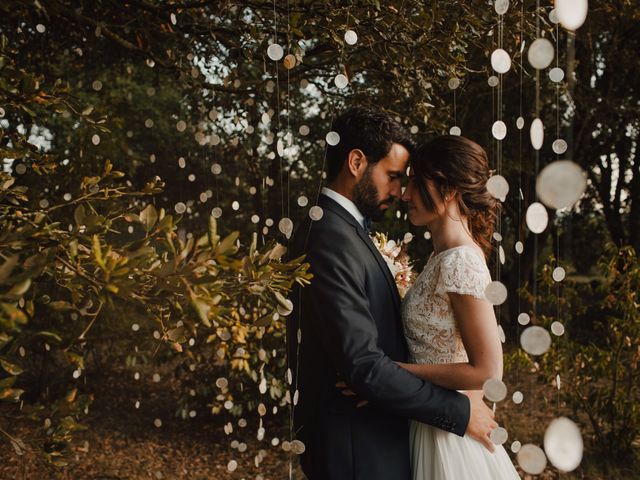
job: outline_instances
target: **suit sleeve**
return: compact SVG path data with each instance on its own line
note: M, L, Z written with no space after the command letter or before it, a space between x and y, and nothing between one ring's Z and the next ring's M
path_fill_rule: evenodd
M364 266L349 254L348 244L360 240L357 236L332 235L332 244L340 247L328 249L316 242L306 256L314 277L304 296L305 300L311 303L318 315L313 315L316 325L311 325L314 335L321 343L333 363L336 370L346 381L352 390L375 405L397 415L414 419L462 436L466 430L470 413L469 401L466 396L454 391L447 390L418 378L395 364L378 346L378 334L375 322L371 314L365 287L365 275Z

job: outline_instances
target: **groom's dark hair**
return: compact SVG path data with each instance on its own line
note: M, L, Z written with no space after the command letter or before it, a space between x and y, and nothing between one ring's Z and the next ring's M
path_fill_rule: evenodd
M347 159L350 152L355 149L362 150L366 156L370 166L387 156L393 143L402 144L410 153L415 145L408 131L389 114L369 107L357 106L346 111L334 120L331 129L339 134L340 138L339 143L334 146L328 146L326 155L327 171L327 179L330 183L337 177Z

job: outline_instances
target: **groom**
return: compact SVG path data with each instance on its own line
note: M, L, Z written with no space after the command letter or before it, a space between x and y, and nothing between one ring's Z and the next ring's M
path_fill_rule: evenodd
M491 410L480 400L470 401L466 395L444 389L419 379L393 363L408 361L408 355L400 315L400 298L391 273L368 236L369 221L379 219L401 194L401 180L406 169L412 143L406 130L385 113L361 107L347 111L334 121L333 128L340 136L339 144L327 148L327 187L323 189L318 204L323 210L323 217L317 222L303 222L291 241L290 256L305 255L314 276L309 287L295 289L293 293L294 311L288 321L289 362L299 395L298 405L293 407L296 437L307 447L301 458L302 468L309 480L411 480L409 419L415 419L461 436L467 433L492 450L489 434L495 424ZM302 340L298 346L298 329Z

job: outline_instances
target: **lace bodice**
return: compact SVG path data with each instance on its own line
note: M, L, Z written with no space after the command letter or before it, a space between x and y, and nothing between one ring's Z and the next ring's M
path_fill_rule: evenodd
M425 267L405 296L402 306L402 318L412 363L429 364L467 362L468 358L455 322L448 292L471 295L484 299L484 291L491 279L487 265L480 253L468 246L459 246L441 252L430 257Z

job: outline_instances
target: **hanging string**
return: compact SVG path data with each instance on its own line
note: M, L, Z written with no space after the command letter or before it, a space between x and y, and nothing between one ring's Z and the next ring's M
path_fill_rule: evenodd
M296 361L295 372L292 372L292 379L294 390L294 398L289 400L289 435L290 441L294 441L295 437L294 426L294 418L299 381L300 367L299 363L302 338L302 331L300 326L302 310L299 310L298 325L296 325ZM328 144L325 140L325 142L318 184L315 196L314 206L318 205L322 188L324 181L324 171L325 173ZM294 453L292 450L289 455L289 480L293 479L293 461ZM333 130L333 123L335 115L335 106L331 103L330 120L330 125L329 130ZM306 250L310 236L312 223L311 222L307 230L304 245L304 250ZM302 300L302 290L298 288L297 304L301 306ZM340 64L343 65L344 53L344 45L343 43L340 54ZM348 31L349 25L350 5L347 9L347 15L346 28ZM288 373L290 370L290 359L287 355L287 361ZM289 16L289 1L287 4L288 18ZM289 90L289 76L287 87ZM290 338L289 333L286 338ZM288 391L292 390L288 386ZM288 123L287 127L290 128Z
M279 66L277 60L274 64L275 68L276 90L276 123L277 129L275 133L276 141L276 146L279 141L283 141L279 137L281 125L280 124L280 97L279 74ZM283 176L284 175L283 168L283 162L282 155L276 152L279 158L279 176L281 195L281 218L285 218L285 198L284 189L285 191ZM276 0L273 3L274 25L274 43L277 43L278 39L277 22Z
M560 82L556 82L556 139L560 139ZM556 317L557 321L560 321L560 310L561 290L560 281L556 281ZM560 232L558 227L556 227L556 266L560 268ZM559 68L559 52L560 34L559 23L556 23L556 68ZM560 389L559 385L556 385L557 395L557 412L559 415L560 403ZM560 154L556 152L556 160L559 160Z
M533 273L532 284L532 303L534 318L537 313L537 275L538 253L538 235L534 233ZM539 118L540 106L540 69L535 68L536 75L535 80L535 118ZM536 9L535 13L536 17L536 38L540 38L540 0L536 0ZM535 148L535 165L534 178L537 177L539 171L540 155L539 150ZM534 196L534 201L537 201L537 193L534 188L533 194Z
M454 89L453 92L453 103L454 121L454 125L458 125L457 120L457 110L456 91L458 89Z
M499 235L498 248L498 254L496 260L496 280L500 281L501 277L502 239L502 213L499 209L497 220L497 231ZM503 74L498 72L497 107L497 120L502 122L503 83ZM503 50L503 42L504 38L503 34L504 26L504 18L503 14L499 14L498 29L498 48ZM497 140L497 174L502 176L502 140ZM501 322L501 305L498 305L497 311L498 322L499 326Z
M518 128L519 143L518 152L518 218L517 235L518 241L522 242L522 204L523 200L522 187L522 174L523 128ZM524 21L524 0L521 1L520 21L520 37L521 63L519 71L519 115L518 120L523 119L523 69ZM522 285L522 253L518 253L517 279L518 293ZM517 294L518 314L520 314L522 308L521 295ZM520 323L516 320L516 338L520 339ZM519 382L519 369L516 367L516 382Z
M287 148L290 148L293 140L293 136L291 132L290 119L290 109L291 105L290 98L290 69L287 67L287 109L286 113L287 127L287 133L285 138L287 143ZM290 11L290 5L289 0L287 0L287 55L289 55L291 51L291 34ZM287 210L286 214L289 219L290 217L290 203L291 199L290 188L290 175L291 165L289 161L286 171L287 173Z

